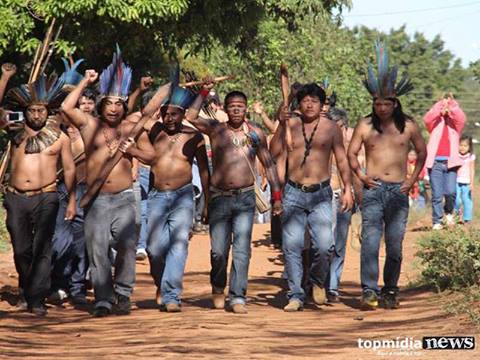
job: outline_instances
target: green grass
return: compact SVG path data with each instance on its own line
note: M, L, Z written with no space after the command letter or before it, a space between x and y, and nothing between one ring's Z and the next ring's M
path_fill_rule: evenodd
M11 246L10 239L5 223L6 213L4 208L0 206L0 252L5 252L9 250L10 250Z

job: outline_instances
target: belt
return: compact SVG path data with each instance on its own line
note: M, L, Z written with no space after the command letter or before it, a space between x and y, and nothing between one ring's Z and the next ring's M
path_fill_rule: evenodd
M330 186L330 179L325 180L321 183L317 184L308 185L297 183L289 179L288 180L288 184L295 188L299 189L303 192L308 193L314 192L326 187Z
M25 191L17 189L14 187L10 185L7 186L7 191L8 191L15 194L23 195L29 197L37 195L44 193L56 192L57 188L56 183L54 182L40 189L36 190L25 190Z
M213 195L218 196L235 196L255 189L255 185L251 185L246 187L238 189L232 189L226 190L217 188L213 186L210 186L210 191Z

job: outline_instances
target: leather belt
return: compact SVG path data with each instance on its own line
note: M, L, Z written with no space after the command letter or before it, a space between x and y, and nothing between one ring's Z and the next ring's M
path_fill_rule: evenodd
M226 190L217 188L213 186L210 186L210 191L214 197L221 196L235 196L255 189L255 185L253 185L238 189L232 189Z
M20 190L10 185L7 185L7 191L11 192L12 193L22 195L29 197L37 195L44 193L56 192L57 188L56 183L52 183L40 189L36 190Z
M303 192L308 193L314 192L326 187L330 186L330 179L325 180L321 183L317 184L308 185L297 183L289 179L288 180L288 184L295 188L299 189Z

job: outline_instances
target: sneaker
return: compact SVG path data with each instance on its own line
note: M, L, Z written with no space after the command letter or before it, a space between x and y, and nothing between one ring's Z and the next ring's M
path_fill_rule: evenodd
M443 225L439 223L435 224L433 224L432 229L433 230L443 230Z
M445 217L445 224L450 227L455 225L455 219L453 214L446 214Z
M131 305L130 298L126 296L118 294L117 299L116 314L119 315L129 315L131 311Z
M16 306L19 310L24 311L28 310L28 304L23 294L20 294L17 302L15 306Z
M225 305L225 297L223 293L221 294L212 294L212 299L214 308L217 309L224 309Z
M146 250L142 248L138 248L136 252L136 260L138 261L142 261L146 259L148 255L147 254Z
M361 304L363 309L368 310L375 310L378 306L378 299L377 294L373 291L364 291L362 295Z
M38 304L34 305L31 307L29 309L30 312L37 316L42 317L47 315L47 310L46 306L42 303L43 304Z
M294 312L303 310L303 305L299 300L293 299L289 301L289 303L282 309L286 312Z
M92 314L95 317L105 317L109 315L111 313L109 308L102 306L97 306L99 307L95 307Z
M169 304L165 304L165 308L166 312L173 313L181 312L181 308L179 304L175 303L167 303Z
M55 304L62 303L68 298L68 295L66 291L62 289L59 289L51 293L47 299L47 302Z
M385 309L396 309L398 308L400 304L395 291L389 291L383 294L383 301Z
M327 291L327 302L330 303L337 303L339 302L339 298L338 294L337 294L333 292L329 291L328 293Z
M241 303L237 303L233 305L232 306L233 313L238 314L247 314L247 312L246 305Z
M324 288L317 285L313 284L313 289L312 296L314 301L317 305L321 305L325 304L326 300L326 293Z

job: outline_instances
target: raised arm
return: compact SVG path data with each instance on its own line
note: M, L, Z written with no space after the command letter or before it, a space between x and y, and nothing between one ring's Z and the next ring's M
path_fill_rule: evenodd
M417 161L413 172L410 178L406 179L399 190L403 193L408 194L411 188L416 181L425 164L427 154L427 150L425 142L421 134L421 132L416 122L412 121L408 122L408 126L411 132L411 141L417 153Z
M128 103L127 107L128 109L128 113L129 113L133 112L138 101L138 99L145 91L149 89L153 82L152 78L148 76L146 76L141 78L140 83L137 89L131 93L128 99Z
M6 88L11 77L15 74L17 69L15 65L10 63L4 63L1 68L2 76L1 74L0 81L0 103L1 105L5 92Z
M98 77L98 73L94 70L86 70L85 76L69 95L66 98L62 104L61 110L68 118L71 124L81 130L85 127L91 117L91 116L78 109L77 105L80 98L85 89L96 81Z
M207 205L209 200L209 193L210 177L208 165L208 160L206 150L205 142L202 135L200 133L199 135L197 135L202 139L199 139L196 150L195 155L199 169L200 178L203 191L204 195L205 203L203 215L203 219L206 224L208 217L207 211L208 207Z
M353 205L351 172L347 158L344 146L342 130L338 126L334 126L333 151L334 151L335 159L341 178L343 184L342 207L342 211L348 211L352 209Z
M61 154L61 158L63 170L63 175L64 181L68 194L69 198L65 218L65 220L71 220L75 217L76 213L76 198L75 194L76 184L76 172L75 165L73 157L71 150L71 144L70 140L67 135L62 134L61 137L62 145Z
M447 120L446 120L448 124L452 127L459 133L461 133L464 127L466 120L466 115L460 107L457 101L450 97L447 101L448 111L448 115L446 115Z
M171 83L168 83L158 88L155 94L142 111L142 115L144 115L150 117L158 110L165 99L169 96L171 89Z
M256 114L260 115L261 118L265 126L269 131L269 132L273 134L276 130L278 126L278 122L276 123L270 119L266 112L264 111L263 106L261 102L258 101L253 104L253 109Z
M207 119L199 117L200 111L205 98L209 93L211 88L213 88L213 83L203 86L193 103L189 108L185 117L187 121L188 121L199 130L199 131L208 135L213 131L214 127L218 125L219 123L216 119Z
M282 212L281 191L281 187L276 167L271 155L267 147L266 141L266 137L260 129L255 129L255 131L259 137L259 142L257 145L257 155L266 172L266 175L271 187L272 192L273 208L273 215L280 215Z

